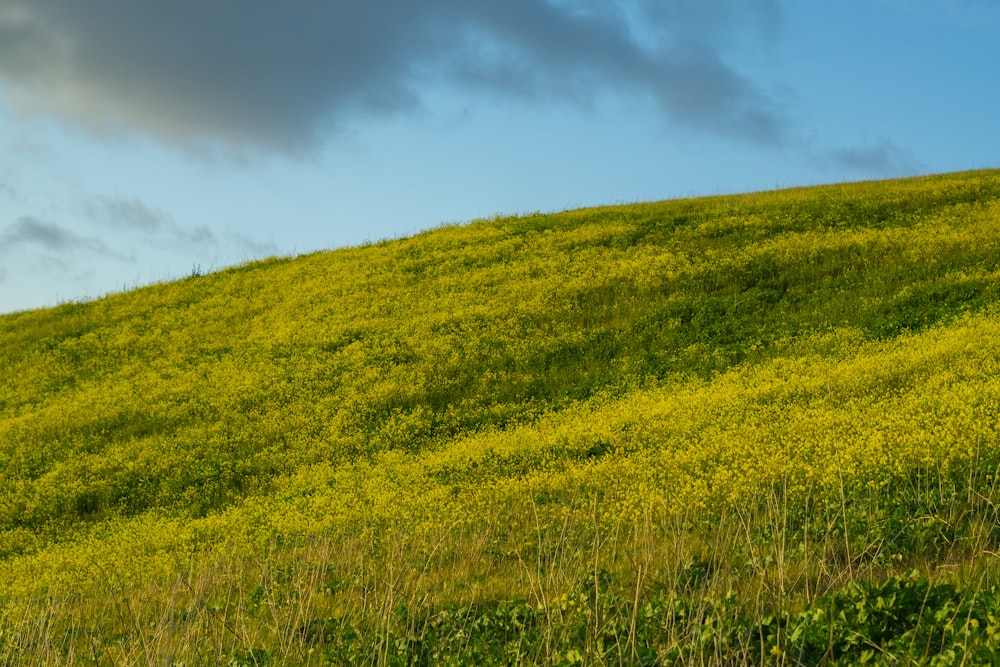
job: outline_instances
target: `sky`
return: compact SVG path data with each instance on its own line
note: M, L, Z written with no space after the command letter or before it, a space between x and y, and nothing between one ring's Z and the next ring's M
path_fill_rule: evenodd
M493 216L1000 166L1000 4L993 0L242 0L0 0L0 313L47 307L276 255L285 256L405 236L439 225Z

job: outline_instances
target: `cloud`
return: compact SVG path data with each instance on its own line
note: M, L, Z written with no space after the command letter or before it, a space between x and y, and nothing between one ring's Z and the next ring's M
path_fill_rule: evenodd
M277 255L280 251L279 247L272 241L268 241L260 242L237 232L229 231L226 235L226 239L241 252L245 253L250 257L260 258Z
M114 227L142 232L155 232L165 227L171 227L174 223L168 214L150 207L135 199L127 199L100 197L85 203L85 209L90 217L105 221Z
M98 238L80 235L64 227L30 216L22 216L0 233L0 251L27 246L33 246L51 252L62 254L73 254L80 250L98 255L110 257L120 257L120 255Z
M820 159L830 166L854 172L878 176L894 176L911 174L925 170L922 164L908 151L898 146L888 139L881 138L873 144L831 150Z
M216 243L215 235L206 227L187 229L177 224L169 214L134 198L97 197L85 203L83 209L86 216L116 230L137 234L148 240L155 236L179 245L199 247Z
M0 85L22 113L58 116L100 132L116 133L123 128L185 145L217 144L291 153L306 150L359 115L410 112L421 107L421 91L432 85L479 87L499 95L538 101L566 99L586 103L610 88L650 95L674 123L766 142L780 141L783 121L764 95L725 60L726 46L747 38L766 39L776 22L778 0L421 0L292 0L283 3L266 0L29 0L0 0Z

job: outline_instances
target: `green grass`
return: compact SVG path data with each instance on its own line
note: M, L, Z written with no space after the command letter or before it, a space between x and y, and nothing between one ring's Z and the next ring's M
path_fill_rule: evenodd
M1000 648L996 553L1000 553L1000 171L981 172L497 218L350 249L258 262L95 300L0 316L0 664L723 664L990 663Z

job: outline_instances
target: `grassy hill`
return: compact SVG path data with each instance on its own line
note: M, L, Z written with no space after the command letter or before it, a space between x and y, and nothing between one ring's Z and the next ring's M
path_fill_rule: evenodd
M0 317L0 664L603 664L838 663L989 659L1000 650L1000 488L1000 170L482 220L374 245L256 263L94 300Z

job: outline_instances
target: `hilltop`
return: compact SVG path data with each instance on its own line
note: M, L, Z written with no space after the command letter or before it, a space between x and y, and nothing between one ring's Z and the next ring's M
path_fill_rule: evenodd
M1000 649L995 553L999 551L1000 387L1000 170L488 219L356 248L258 262L79 303L0 316L0 664L78 660L101 664L544 663L633 664L793 660L930 659L949 650L987 657Z

